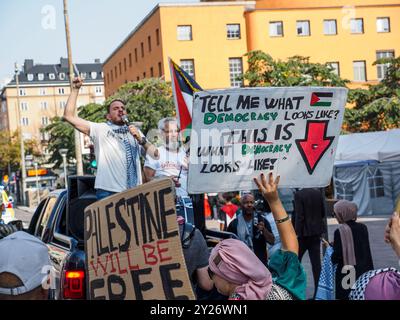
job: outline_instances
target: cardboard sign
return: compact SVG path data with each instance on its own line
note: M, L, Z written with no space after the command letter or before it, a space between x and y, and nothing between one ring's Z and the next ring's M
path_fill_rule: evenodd
M252 179L263 173L273 172L281 175L280 187L323 187L329 185L332 174L336 148L342 124L347 96L347 88L315 87L283 87L281 88L245 88L196 92L194 98L193 117L190 150L190 162L188 182L188 193L197 193L236 191L258 189Z
M162 179L141 186L106 198L87 207L85 211L85 247L88 279L87 284L88 299L124 300L177 299L195 299L191 286L182 250L175 208L174 193L172 179Z

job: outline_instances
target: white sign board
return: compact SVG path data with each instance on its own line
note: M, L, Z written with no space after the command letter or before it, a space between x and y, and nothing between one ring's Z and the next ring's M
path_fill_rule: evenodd
M194 193L236 191L258 189L252 179L263 173L273 172L281 175L280 187L323 187L329 185L332 174L336 148L342 124L347 96L347 88L315 87L282 87L280 88L243 88L197 92L194 96L188 184L188 193Z

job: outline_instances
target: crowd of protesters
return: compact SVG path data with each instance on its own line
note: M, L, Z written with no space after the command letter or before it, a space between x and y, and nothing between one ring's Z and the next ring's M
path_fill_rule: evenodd
M269 173L253 179L259 190L238 197L238 193L215 194L211 197L218 221L218 230L232 234L231 238L220 241L210 252L203 234L191 224L177 216L183 251L190 280L199 299L264 300L306 300L307 277L301 262L305 252L309 253L315 286L314 299L339 299L368 300L373 299L400 300L400 271L390 268L374 270L367 227L357 221L357 205L343 199L334 204L333 213L339 224L332 243L324 242L327 248L321 265L321 240L327 235L325 198L319 189L302 189L297 191L294 197L294 211L291 218L282 204L278 191L280 177ZM188 166L187 154L182 150L178 138L179 132L176 120L168 118L159 123L159 129L163 132L166 143L165 147L158 149L146 139L138 129L126 122L126 113L124 101L114 99L107 108L107 123L95 124L75 116L76 99L83 81L76 79L63 117L77 129L91 136L94 141L99 168L95 186L99 199L141 184L142 180L146 181L165 176L171 177L181 197L187 196L186 185ZM46 245L36 238L22 231L14 224L0 224L0 299L47 299L50 262ZM400 199L382 235L386 243L392 246L395 255L400 259ZM142 177L139 156L146 156L145 169ZM348 274L353 274L355 281L349 286L345 281ZM110 167L116 172L109 172ZM104 148L110 145L114 148Z

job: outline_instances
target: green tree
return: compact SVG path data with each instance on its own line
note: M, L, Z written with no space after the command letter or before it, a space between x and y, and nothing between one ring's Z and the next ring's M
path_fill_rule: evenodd
M369 85L368 89L361 89L351 90L349 93L348 101L354 105L353 109L348 108L345 112L344 127L346 132L356 132L379 131L396 128L400 128L400 57L395 58L385 58L375 61L373 65L380 64L388 64L387 72L383 80L375 85Z
M285 61L273 59L270 55L258 50L247 53L249 67L242 79L247 80L250 87L267 87L272 86L276 87L289 86L344 86L350 81L342 79L334 73L332 68L328 65L317 63L311 63L309 57L295 56L289 58Z
M13 171L20 168L21 159L20 146L20 136L17 130L11 134L5 130L0 132L0 170L8 171L8 166ZM37 140L33 139L28 139L24 141L25 155L32 155L36 158L40 158L41 154L39 151Z

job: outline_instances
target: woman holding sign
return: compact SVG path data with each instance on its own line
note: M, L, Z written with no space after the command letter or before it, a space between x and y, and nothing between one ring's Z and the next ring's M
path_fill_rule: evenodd
M279 176L274 180L271 172L267 180L263 173L259 180L255 178L254 180L263 196L269 204L276 222L281 241L282 247L271 256L268 269L263 264L251 250L242 241L231 239L222 240L213 250L209 259L209 274L218 290L221 294L229 296L233 300L304 300L306 291L306 276L298 258L298 240L290 220L279 198L277 188L279 181Z

